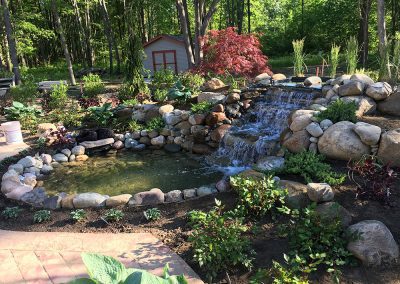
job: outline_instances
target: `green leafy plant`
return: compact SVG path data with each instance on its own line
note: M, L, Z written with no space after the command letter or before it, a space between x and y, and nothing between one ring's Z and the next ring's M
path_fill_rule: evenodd
M127 268L120 262L112 257L89 253L82 253L82 259L87 269L90 278L83 278L74 280L68 283L71 284L187 284L187 281L183 275L175 276L169 276L169 265L165 266L162 277L156 276L144 270L131 268Z
M18 120L22 117L30 117L35 118L38 116L42 115L41 111L31 106L26 106L23 104L17 101L13 101L12 106L10 107L6 107L5 110L6 118L9 120Z
M88 117L100 126L107 126L112 123L112 120L114 115L111 109L112 108L112 104L110 103L106 103L102 106L98 107L91 107L88 109L90 113Z
M261 179L257 179L249 177L234 176L230 178L231 184L234 189L238 194L238 203L237 210L245 216L254 216L258 217L264 215L272 210L276 207L283 207L285 203L284 199L288 195L285 190L280 188L276 181L271 176Z
M323 155L312 152L306 151L305 150L299 153L287 153L285 157L285 162L283 172L289 174L294 174L302 176L307 183L316 182L323 182L327 183L331 185L337 185L343 183L345 179L346 175L333 172L331 166L323 161L326 159Z
M23 210L17 206L15 207L8 207L4 209L1 213L2 216L6 219L17 219L19 215Z
M51 211L47 210L39 210L34 213L33 218L34 223L42 223L51 220Z
M359 48L357 40L355 36L351 36L347 42L347 46L345 52L346 61L347 67L347 73L350 74L354 74L356 70L357 66Z
M104 219L109 222L117 222L121 220L124 216L124 214L121 210L115 209L110 209L108 210L107 210L104 216Z
M169 90L168 95L168 99L170 100L174 100L185 101L190 98L192 94L190 89L184 86L181 81L177 81L173 87Z
M204 101L200 103L194 104L191 105L191 112L194 113L205 113L210 112L214 105L212 103Z
M290 266L286 267L273 260L271 269L261 269L257 271L250 281L250 284L265 284L269 283L274 284L307 284L309 283L306 277L297 275L300 273L293 270Z
M177 79L175 74L172 70L168 69L164 69L154 72L153 77L151 84L155 90L160 89L168 89L172 87L176 81L176 79Z
M52 122L61 124L68 128L71 127L77 127L82 125L82 123L85 113L81 110L79 108L76 104L68 104L62 109L56 109L52 111L52 112L48 114L48 117Z
M83 77L82 80L84 84L84 96L87 97L94 97L104 92L105 91L105 87L103 82L100 76L96 74L90 74L88 75Z
M393 57L392 61L393 61L392 81L395 82L399 82L400 80L400 32L396 32L395 38L393 40Z
M330 66L331 64L330 71L330 76L331 78L335 78L337 72L337 68L339 63L339 58L340 46L335 45L337 44L332 44L331 48L330 61Z
M210 283L221 271L229 271L238 265L242 265L249 269L252 267L252 256L254 253L250 248L250 241L242 235L248 228L242 224L242 220L237 218L230 218L222 213L223 207L220 201L216 200L217 205L214 209L203 215L194 222L192 218L193 232L189 239L193 246L195 260L204 271L209 279Z
M61 109L65 112L65 106L68 100L68 94L67 96L68 87L67 85L61 82L59 83L61 84L54 85L54 86L51 91L50 95L50 99L49 106L52 109Z
M127 130L130 132L141 131L143 129L143 125L139 123L135 120L132 120L128 122Z
M163 102L167 99L168 95L168 90L166 89L156 89L154 92L153 96L155 100L155 101L159 102Z
M138 89L138 84L131 83L124 83L120 88L118 94L118 99L121 101L126 101L131 99L135 99L139 102L143 102L145 99L149 98L149 90L146 84L140 87L140 93ZM140 83L139 83L140 86L142 84Z
M83 209L76 209L78 210L71 211L70 214L71 219L76 222L81 222L86 219L86 211Z
M37 146L40 148L44 148L46 145L47 139L44 137L39 137L36 141Z
M143 212L143 213L146 219L146 220L151 221L155 221L161 218L161 213L159 209L157 208L150 208Z
M146 124L145 130L150 131L154 130L158 131L163 128L164 128L165 124L165 122L163 118L161 117L156 117L152 119Z
M138 100L134 98L132 99L130 99L123 101L123 105L125 106L132 107L138 104L139 104Z
M178 79L181 81L184 86L188 86L192 91L193 95L197 95L200 91L200 87L204 84L205 80L201 75L191 72L183 72L178 75Z
M305 56L303 52L304 46L304 38L300 40L296 40L292 41L293 48L294 54L293 65L294 63L294 75L299 77L304 76L304 71L305 62L304 60Z
M23 76L23 84L16 86L11 87L10 90L10 94L11 98L15 101L26 103L30 103L35 101L34 100L38 97L38 87L35 80L36 80L34 76L30 75L26 76Z
M317 118L319 122L325 119L328 119L335 123L342 121L350 121L354 123L357 121L356 112L358 108L355 102L351 101L352 102L346 102L340 99L337 100L328 105L327 109L320 112L320 113L316 115L316 119Z

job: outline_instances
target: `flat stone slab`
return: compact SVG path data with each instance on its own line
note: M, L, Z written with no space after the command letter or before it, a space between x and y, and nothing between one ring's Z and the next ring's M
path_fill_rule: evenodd
M85 141L79 144L79 145L84 147L87 149L95 148L104 146L111 145L115 142L113 138L106 138L108 139L103 139L95 141Z
M197 274L175 253L150 233L113 234L48 232L21 232L0 230L0 283L4 284L35 283L64 283L82 277L87 277L86 269L81 259L81 253L86 252L98 253L114 257L123 263L127 267L145 269L161 277L165 264L169 263L171 275L178 275L183 273L191 284L198 284L203 283Z
M0 137L0 162L6 158L11 157L16 155L20 152L29 148L29 147L27 144L23 143L19 143L7 144L5 138L6 137Z

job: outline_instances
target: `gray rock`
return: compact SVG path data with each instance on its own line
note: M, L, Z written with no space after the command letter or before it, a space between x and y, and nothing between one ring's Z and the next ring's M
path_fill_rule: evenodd
M146 130L142 130L141 129L140 134L142 137L147 137L148 135L148 131Z
M141 138L141 136L140 131L136 131L132 133L131 137L128 138L132 138L136 140Z
M358 135L363 143L367 144L368 145L374 145L378 144L381 134L381 128L377 126L362 122L357 122L355 127L354 130Z
M24 169L24 173L30 173L36 175L36 176L40 174L40 169L35 167L29 167L31 168L26 168Z
M88 193L81 193L76 195L73 199L73 203L74 207L79 209L83 208L98 207L104 206L106 201L107 197L98 193L90 192L86 192Z
M306 78L304 82L304 85L307 86L318 85L322 84L322 81L320 77L316 76L313 76Z
M171 125L173 126L181 122L182 120L180 113L179 115L172 112L171 113L167 113L163 115L164 120L167 125Z
M196 190L195 188L193 189L186 189L182 191L183 195L183 197L185 200L195 198L196 196Z
M115 134L114 136L116 141L120 141L124 142L125 140L125 136L122 134Z
M9 166L8 170L13 170L18 174L22 174L24 171L24 166L21 164L13 164Z
M352 75L348 75L344 74L345 75L342 75L334 79L331 83L332 86L337 85L342 85L345 80L350 80L351 76Z
M61 201L65 196L66 198L67 194L63 192L55 196L49 197L44 200L43 205L44 208L53 210L61 208Z
M231 190L230 182L224 178L222 179L221 180L217 182L215 186L219 193L220 192L226 192Z
M207 186L202 186L197 189L197 196L201 197L204 196L212 194L217 193L217 188L216 190L215 185L209 185Z
M179 190L172 190L174 191L167 192L165 195L165 202L179 202L183 200L183 195L181 191Z
M41 154L41 156L40 156L42 160L43 163L49 165L50 165L53 159L52 159L51 155L47 154Z
M399 167L400 165L400 128L392 130L386 132L382 134L380 141L378 153L378 157L382 162L386 163L390 163L391 166L395 166Z
M334 124L333 123L332 121L328 119L325 119L321 121L320 124L320 125L322 129L323 130L325 131L327 129Z
M314 142L310 144L308 150L311 152L317 153L318 151L318 147L317 143Z
M153 130L149 132L148 135L150 139L157 137L159 135L158 131L154 130Z
M342 206L336 202L326 202L321 204L317 205L316 210L317 214L318 214L323 218L329 221L340 221L342 227L344 228L348 227L352 220L352 217L349 211L348 211Z
M220 93L208 92L203 92L199 94L197 98L198 103L205 102L216 104L219 102L223 101L225 99L225 95Z
M396 116L400 116L400 91L397 91L397 92L393 94L386 99L378 103L378 110L383 113Z
M28 192L23 194L20 199L20 200L33 206L34 207L43 207L44 200L48 197L44 189L45 188L38 187Z
M352 233L360 236L356 240L352 240L348 243L347 248L355 257L361 260L364 265L369 266L378 266L386 264L393 264L399 259L399 247L390 231L382 222L374 220L365 220L351 226L347 229Z
M334 196L334 194L333 190L329 184L323 183L310 183L308 184L307 185L307 194L310 199L311 200L318 203L325 202L333 200Z
M71 154L71 150L67 149L63 149L62 151L61 149L61 154L62 152L65 156L69 157Z
M125 148L129 149L134 147L138 145L139 143L138 141L131 138L127 138L126 140L125 138L124 146L125 144Z
M103 139L95 141L85 141L81 143L80 142L80 146L82 146L88 149L96 148L104 146L111 145L115 142L114 138L105 138L107 139Z
M351 96L347 97L342 97L341 99L345 102L355 102L358 108L356 112L356 116L358 117L362 117L363 115L367 115L374 114L376 110L377 105L375 101L371 98L366 96Z
M42 174L46 174L46 175L51 173L54 169L51 165L44 165L40 171Z
M311 143L317 143L318 142L318 138L314 137L311 137L310 140Z
M154 188L148 191L137 193L130 199L128 203L130 207L140 205L154 205L162 203L164 203L164 194L161 190L157 188Z
M81 146L76 146L72 148L71 153L76 156L83 155L85 154L85 147Z
M264 171L272 171L282 169L284 165L285 160L283 157L267 156L267 157L260 158L256 164L256 168L259 170Z
M374 84L374 81L368 76L364 74L355 74L350 77L350 80L357 81L361 82L366 85L370 85Z
M151 144L155 146L161 146L165 144L165 137L161 135L159 136L158 136L154 138L151 139Z
M290 125L290 129L294 132L299 131L304 129L312 122L311 120L312 114L306 114L292 118L293 120L291 124Z
M300 130L302 131L297 131L289 134L284 140L282 145L287 148L290 152L295 153L299 153L304 150L308 149L311 142L310 141L310 134L305 130Z
M314 137L320 137L323 133L323 131L319 124L315 122L311 122L306 128L307 132Z
M126 205L132 197L132 195L130 194L120 194L122 195L113 196L107 199L106 202L106 207L114 207Z
M391 95L393 91L392 87L388 83L384 82L378 82L368 86L368 87L366 91L366 95L374 99L375 100L380 101L385 99Z
M311 202L307 195L307 186L301 183L296 182L287 180L280 180L279 182L280 186L288 191L288 194L286 198L286 202L289 208L295 209L299 209L307 207Z
M124 142L123 142L120 140L119 140L115 142L112 147L117 150L123 149L125 147Z
M69 162L68 161L68 157L61 153L57 153L59 154L55 154L53 157L53 160L59 163Z
M362 82L358 81L351 81L339 87L338 92L339 96L343 97L344 96L357 96L362 94L364 89L364 85Z
M71 154L68 159L69 162L71 162L75 161L76 157L74 154Z
M16 163L19 164L23 165L24 168L27 168L35 166L36 162L36 161L33 157L29 156L25 157L21 159Z

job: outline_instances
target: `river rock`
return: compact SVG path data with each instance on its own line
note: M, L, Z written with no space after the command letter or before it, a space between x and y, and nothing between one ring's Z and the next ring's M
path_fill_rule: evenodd
M50 165L53 159L52 159L51 155L47 154L41 154L40 158L41 158L43 163L49 165Z
M52 173L50 172L54 171L54 168L50 165L46 165L48 164L44 165L40 171L41 173L46 175Z
M215 186L219 193L220 192L226 192L231 190L230 182L224 178L220 180L216 183L216 186Z
M380 141L378 153L377 155L380 160L385 163L389 163L391 166L395 166L399 167L400 165L400 128L392 130L386 132L382 134Z
M71 154L68 159L69 162L74 162L76 158L76 156L72 154Z
M59 154L55 154L53 157L53 160L59 163L69 162L68 161L68 157L61 153L57 153Z
M180 114L176 114L172 112L168 113L165 113L163 116L164 120L167 125L171 125L173 126L177 124L182 121L181 115Z
M46 198L43 202L43 206L44 208L53 210L61 208L61 201L65 196L66 198L67 194L63 192L62 192L57 195Z
M24 194L29 192L33 190L33 188L32 186L20 184L14 188L9 192L5 194L6 197L10 199L19 200Z
M366 95L372 98L377 101L380 101L385 99L391 95L393 91L391 85L385 82L378 82L371 85L369 85L366 91Z
M349 232L360 236L355 240L352 240L348 243L347 248L355 257L361 260L364 265L369 266L379 266L385 264L393 264L399 259L399 247L390 231L382 222L375 220L364 220L349 227Z
M183 197L185 200L195 198L197 196L196 193L196 189L194 188L192 189L186 189L182 191Z
M8 169L9 170L13 170L17 173L15 174L22 174L24 170L24 166L21 164L13 164L9 166Z
M116 134L115 133L114 138L116 141L120 141L124 142L125 140L125 135L123 134ZM83 152L82 154L84 154Z
M300 130L302 131L298 131L294 132L288 137L283 141L282 145L287 148L290 152L295 153L299 153L304 150L308 149L311 142L309 140L311 136L310 135L306 130Z
M192 114L194 115L190 115L188 120L191 125L199 125L204 124L205 119L205 115L203 114Z
M272 75L272 79L275 81L286 80L287 78L284 74L280 73L277 73Z
M210 135L211 140L218 142L222 141L222 140L226 133L229 129L231 126L232 125L224 124L220 126L212 131Z
M154 188L148 191L137 193L130 199L128 203L130 207L140 205L156 205L162 203L164 203L164 194L161 190L157 188Z
M154 130L153 130L149 132L148 135L150 139L157 137L159 135L158 131Z
M21 196L20 200L33 206L34 207L43 207L44 200L48 197L44 188L38 187L26 193Z
M262 73L258 75L254 78L254 82L256 82L256 83L263 80L268 80L272 77L267 73Z
M311 202L307 195L307 186L301 183L288 180L280 180L279 182L280 186L288 191L288 194L286 198L286 202L289 208L295 209L299 209L307 207Z
M374 84L374 81L368 76L364 74L355 74L350 77L350 80L357 81L361 82L366 85L370 85Z
M368 115L373 114L375 113L377 104L376 103L372 98L365 96L351 96L347 97L342 97L341 99L345 102L355 102L358 108L356 112L356 116L358 117L362 117L364 115Z
M98 193L90 192L86 192L88 193L82 193L78 194L73 198L73 202L74 208L82 209L84 208L97 207L104 206L106 201L107 197Z
M285 160L283 157L267 156L258 160L256 164L256 169L262 171L273 171L282 169L284 165L285 161Z
M217 78L212 78L204 83L201 87L201 90L204 91L211 91L211 92L215 91L217 92L223 90L225 90L230 87L226 85L225 86L224 82Z
M330 158L348 161L350 159L354 160L358 160L364 155L368 155L370 152L370 147L362 142L357 134L354 132L355 124L347 121L343 121L335 124L328 128L324 133L319 139L318 144L318 148L320 153Z
M170 104L168 104L161 106L158 110L160 115L162 116L167 113L171 113L174 109L174 106Z
M217 193L217 190L214 185L210 185L206 186L202 186L197 189L197 196L201 197L204 196L212 194Z
M334 192L330 185L325 183L308 183L307 186L307 194L310 199L311 200L318 203L325 202L333 200L334 196Z
M329 127L333 125L333 122L332 121L328 119L325 119L320 122L320 126L322 129L324 131L329 128Z
M386 99L382 101L378 102L378 110L383 113L386 114L397 116L400 116L400 91L397 91L397 92L393 94Z
M295 117L290 125L290 129L295 132L298 131L305 129L311 122L312 124L311 116L312 118L312 114L306 114L299 116Z
M141 151L145 149L146 147L146 145L144 144L139 144L135 146L132 148L134 151Z
M322 79L320 77L316 76L313 76L306 78L304 82L304 85L307 86L318 85L322 84Z
M179 190L175 190L165 193L165 202L179 202L183 200L183 195L181 191Z
M60 151L62 152L61 153L68 157L71 155L71 150L69 149L64 149Z
M323 218L324 219L331 222L336 220L340 220L341 226L345 228L349 226L352 220L352 217L349 211L347 210L337 202L324 202L326 203L318 204L315 210L317 214Z
M19 181L19 177L18 180L10 180L12 179L3 180L1 184L1 191L3 194L7 194L11 192L18 187L22 185L23 184Z
M115 142L114 143L112 147L117 150L123 149L125 147L124 142L123 142L119 140Z
M306 128L307 132L314 137L320 137L323 133L323 131L319 124L315 122L311 122Z
M228 104L232 104L238 101L240 101L240 94L238 93L231 93L227 95L226 99L226 103Z
M120 194L122 195L113 196L108 198L105 203L106 207L116 207L126 205L132 197L132 195L130 194Z
M161 135L159 136L158 136L154 138L151 139L151 144L155 146L163 146L165 143L165 137Z
M199 94L197 98L198 103L206 102L214 104L216 104L224 100L226 96L224 94L211 92L203 92Z
M78 157L77 155L75 160L78 162L83 162L89 159L90 158L86 155L79 155Z
M362 94L364 89L364 85L362 82L356 81L351 81L339 87L338 92L339 96L343 97L344 96L358 96Z
M354 130L358 135L363 143L371 146L374 145L378 144L381 134L381 128L377 126L362 122L357 122L355 126Z
M227 119L225 113L217 112L212 112L208 114L205 119L206 124L210 126L214 126L216 124L222 122Z
M23 158L18 161L17 164L19 164L23 165L24 168L27 168L32 167L36 165L36 161L33 157L29 156L27 156Z
M109 145L111 145L115 142L114 138L105 138L107 139L103 139L95 141L85 141L81 143L80 142L80 146L82 146L86 148L87 149L89 149L101 147Z
M85 153L85 147L81 146L76 146L72 148L71 153L75 155L76 156L80 155L84 155Z
M26 173L24 174L23 183L30 186L35 187L37 183L36 176L35 174L30 173Z

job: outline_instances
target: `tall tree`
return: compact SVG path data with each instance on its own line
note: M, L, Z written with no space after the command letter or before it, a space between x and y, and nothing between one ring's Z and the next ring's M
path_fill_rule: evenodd
M12 68L14 75L15 82L17 85L21 83L21 77L19 67L18 55L17 53L16 42L14 37L12 25L11 20L10 13L7 0L1 0L1 5L3 10L4 16L3 16L9 49L10 56L11 58Z
M89 35L88 34L84 25L81 15L77 0L71 0L74 10L77 23L79 28L80 36L83 42L84 46L84 51L86 62L89 67L93 67L93 61L92 50L90 40L90 38L86 37Z
M360 18L359 38L360 46L361 44L360 55L361 63L364 69L365 68L366 68L368 60L369 42L369 21L372 1L370 0L359 0Z
M381 58L385 58L385 51L387 43L386 29L385 16L385 1L383 0L377 0L377 16L378 22L377 20L378 28L379 47L379 51Z
M76 85L76 83L72 64L71 57L69 52L62 25L59 15L58 11L57 0L51 0L51 8L54 19L55 26L57 31L59 35L61 45L64 52L65 59L67 64L70 80L72 85Z

